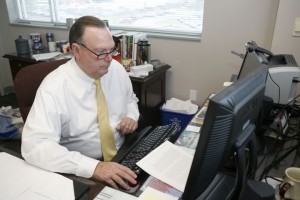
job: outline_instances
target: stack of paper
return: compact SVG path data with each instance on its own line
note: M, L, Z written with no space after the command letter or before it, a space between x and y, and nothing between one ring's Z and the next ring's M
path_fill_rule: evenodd
M44 170L36 167L25 162L25 161L6 153L2 152L0 154L0 199L11 200L46 200L53 199L74 200L75 198L73 185L73 181L61 175Z
M40 60L44 60L53 59L61 55L63 53L59 52L52 52L48 53L36 54L32 55L35 59L35 60L39 61Z
M188 176L193 159L193 155L192 155L185 151L180 147L173 144L167 141L155 149L136 164L149 174L154 177L168 184L182 192L183 192L185 187Z
M167 101L163 106L162 108L165 110L168 110L181 113L188 114L195 114L197 112L198 108L198 106L190 102L192 101L189 100L185 101L175 98L170 98L172 99L168 100Z

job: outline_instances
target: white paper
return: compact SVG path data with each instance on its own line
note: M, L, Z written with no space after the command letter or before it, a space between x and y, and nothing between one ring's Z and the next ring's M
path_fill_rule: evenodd
M178 198L162 192L157 190L150 187L147 187L145 191L139 196L138 200L178 200Z
M138 198L134 196L120 191L106 186L94 199L95 200L135 200Z
M53 58L62 54L61 52L52 52L48 53L36 54L32 55L37 61L42 60L52 59Z
M0 199L11 200L42 200L46 199L57 200L61 199L68 200L74 200L75 198L73 185L73 181L61 175L41 169L29 164L23 160L6 153L2 152L0 154Z
M189 131L199 133L201 128L201 127L190 125L188 125L185 130L185 131Z
M169 100L167 100L165 104L164 103L162 108L165 110L187 114L195 114L197 111L198 110L198 106L192 103L191 102L190 100L184 101L176 98L172 98Z
M138 162L137 165L149 174L158 179L168 184L182 192L183 192L186 184L187 179L190 169L193 158L193 156L188 153L178 146L173 144L168 141L166 141Z

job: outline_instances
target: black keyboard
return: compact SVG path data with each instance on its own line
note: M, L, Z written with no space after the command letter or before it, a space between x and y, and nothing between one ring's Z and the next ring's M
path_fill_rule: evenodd
M141 131L132 136L129 140L127 137L122 147L118 152L116 156L111 161L117 162L129 168L137 174L141 173L141 169L135 164L140 160L157 147L165 141L168 140L172 142L176 140L175 136L177 131L177 126L173 124L168 125L159 126L151 127L146 127Z

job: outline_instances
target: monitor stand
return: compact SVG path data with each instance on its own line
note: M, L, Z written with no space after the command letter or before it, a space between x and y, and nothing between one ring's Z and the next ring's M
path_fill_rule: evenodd
M247 127L238 138L235 144L234 159L234 174L230 173L221 172L215 177L213 181L209 186L196 200L218 200L220 199L233 200L242 199L239 197L247 195L261 197L259 196L275 197L275 191L270 189L268 184L260 182L258 183L253 180L255 174L257 157L256 148L255 125L251 124L247 126ZM259 190L262 184L268 189L267 194L261 195L263 191ZM257 200L268 200L268 198L257 198Z

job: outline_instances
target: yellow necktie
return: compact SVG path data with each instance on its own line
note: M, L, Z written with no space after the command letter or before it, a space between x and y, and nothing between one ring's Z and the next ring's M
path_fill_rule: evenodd
M109 124L108 111L106 100L102 90L101 85L100 79L96 79L94 83L95 83L97 91L97 102L98 116L98 120L100 132L101 145L104 159L104 161L110 161L116 154L117 153L115 145L114 136L112 129Z

